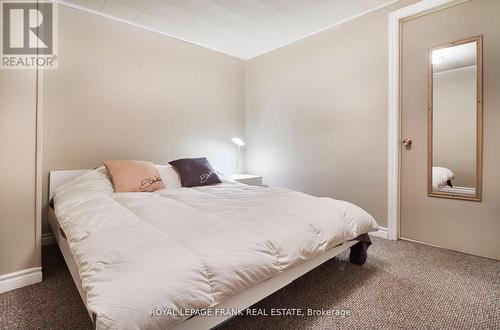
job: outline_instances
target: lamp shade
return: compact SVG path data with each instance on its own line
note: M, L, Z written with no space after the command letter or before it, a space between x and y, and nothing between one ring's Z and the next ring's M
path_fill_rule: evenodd
M245 145L244 141L241 139L237 137L233 137L232 140L236 145L240 146L240 147Z

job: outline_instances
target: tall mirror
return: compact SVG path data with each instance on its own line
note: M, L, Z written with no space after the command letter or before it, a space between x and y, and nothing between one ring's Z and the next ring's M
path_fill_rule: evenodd
M429 76L428 165L428 195L434 197L481 201L482 179L482 42L481 35L430 49L429 54Z

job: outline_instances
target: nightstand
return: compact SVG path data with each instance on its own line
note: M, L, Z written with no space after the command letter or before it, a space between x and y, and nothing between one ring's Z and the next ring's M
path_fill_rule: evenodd
M252 186L263 186L262 181L262 176L247 174L235 174L228 177L231 180L233 180L241 183L244 184Z

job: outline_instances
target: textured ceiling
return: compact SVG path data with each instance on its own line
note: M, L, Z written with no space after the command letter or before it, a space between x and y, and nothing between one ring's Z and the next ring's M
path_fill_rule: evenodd
M251 58L270 51L350 19L394 2L396 0L61 0L56 2L112 17L159 32L166 35L228 54L243 59Z

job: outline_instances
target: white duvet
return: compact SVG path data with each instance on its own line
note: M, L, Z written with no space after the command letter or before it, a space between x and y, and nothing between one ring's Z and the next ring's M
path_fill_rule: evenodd
M447 168L434 166L433 168L432 166L432 182L433 190L439 190L447 186L447 184L448 180L452 180L455 176L454 172Z
M377 224L367 212L350 203L329 198L319 198L286 189L254 187L232 182L196 188L180 188L174 171L169 166L158 167L168 188L152 193L115 193L105 169L91 171L59 188L55 195L55 212L60 222L79 270L83 287L87 295L87 308L96 315L96 329L164 329L187 318L180 312L193 308L205 308L213 306L244 289L269 278L303 261L318 255L330 248L377 228ZM163 308L173 312L161 317L149 315L152 308Z

